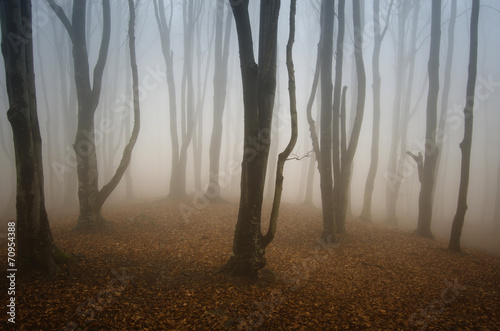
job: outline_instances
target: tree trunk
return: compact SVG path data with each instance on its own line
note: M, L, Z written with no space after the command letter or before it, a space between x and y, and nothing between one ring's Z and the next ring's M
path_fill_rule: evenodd
M448 26L448 36L447 40L448 42L447 47L445 67L443 83L443 90L441 98L441 112L439 117L437 141L437 149L441 152L443 151L443 146L447 115L448 113L448 105L451 82L451 74L454 46L454 36L457 12L457 0L451 0L451 7L450 18ZM439 153L436 168L436 173L439 173L440 166L443 153Z
M355 36L355 50L354 54L356 63L357 91L356 113L352 128L352 132L349 141L345 140L342 144L341 163L341 189L338 201L338 207L336 211L336 216L337 230L340 232L345 232L345 221L348 201L348 197L350 189L350 181L353 161L356 151L362 124L364 109L366 90L366 77L363 59L362 49L363 45L363 32L361 27L360 0L353 0L353 21ZM344 86L343 107L345 109L345 89ZM345 117L345 111L343 112Z
M336 237L334 211L334 203L332 169L332 87L333 36L334 6L334 0L323 0L321 12L321 31L320 36L321 44L320 48L321 58L321 112L320 135L320 185L322 202L323 228L322 238L325 243L332 243L336 241Z
M34 68L32 31L30 30L32 19L32 8L31 1L2 1L0 5L0 16L2 36L2 52L4 60L9 104L7 116L12 128L16 163L17 182L16 205L17 218L16 227L17 260L19 266L32 267L51 273L56 271L56 257L57 249L53 241L45 208L44 185L41 140L37 112ZM12 35L19 37L19 42L15 42L11 39ZM18 266L9 264L12 269ZM15 242L9 240L9 246Z
M100 98L103 74L108 52L110 37L110 5L109 0L102 1L103 15L103 30L98 58L93 71L92 84L91 83L85 31L86 14L86 1L74 1L71 23L60 6L52 0L47 0L67 31L73 44L73 54L78 105L78 121L74 149L77 156L78 194L80 206L80 212L77 225L77 230L88 231L95 231L101 229L105 222L101 214L102 206L111 193L117 186L129 164L133 148L137 139L140 125L138 93L138 78L135 54L135 37L134 33L135 13L130 12L129 33L130 54L134 91L134 126L130 139L124 149L122 159L114 174L107 184L103 186L101 190L98 189L98 173L94 126L94 116Z
M334 211L336 228L336 232L341 233L345 232L345 228L342 226L341 217L342 204L345 202L342 200L343 190L342 171L340 162L341 162L341 155L342 151L341 144L342 139L340 129L341 128L340 121L341 94L342 88L343 49L344 45L345 19L345 0L340 0L338 4L338 30L336 50L335 82L333 98L332 141L332 156L334 183L333 191L334 201Z
M380 62L380 52L383 39L388 28L390 12L394 1L391 0L387 14L386 25L381 33L380 20L380 0L375 0L373 6L374 38L374 48L372 58L373 82L373 121L372 134L371 157L371 161L365 187L363 206L362 212L360 218L371 223L372 217L371 212L372 198L376 174L378 166L379 150L380 125L381 91Z
M441 22L441 1L432 1L431 36L430 51L428 64L429 88L427 103L426 122L426 139L422 183L419 198L419 206L418 223L416 232L419 236L432 238L431 227L433 200L433 194L435 182L435 173L437 158L439 152L436 145L437 113L437 104L439 88L439 56L440 52Z
M241 192L238 219L236 226L231 257L222 270L234 275L242 275L255 276L259 270L265 266L266 262L264 256L265 250L264 237L261 232L261 216L264 187L269 149L276 80L276 69L277 25L280 6L280 1L262 1L260 9L259 65L255 62L253 48L252 34L248 8L249 0L245 0L235 3L231 3L236 24L238 37L241 73L243 86L244 120L244 149L241 180Z
M164 0L154 0L155 17L160 35L160 40L166 68L166 77L168 89L169 109L170 134L171 138L171 151L172 155L170 185L170 197L175 197L176 193L182 185L179 181L181 177L180 176L179 149L180 151L179 143L177 117L176 84L175 84L173 62L173 52L171 46L171 42L170 38L171 34L171 26L173 14L173 8L171 7L170 17L168 23L165 14Z
M405 0L399 2L398 9L398 24L397 49L395 91L393 107L391 138L391 143L387 176L386 181L386 219L389 224L397 225L397 217L396 212L397 202L401 180L397 173L398 147L401 139L400 135L401 119L402 89L404 73L404 60L405 38L405 26L407 19L409 2Z
M224 14L224 0L217 0L215 42L214 48L215 52L214 71L214 76L213 80L214 84L213 111L213 129L210 144L209 159L210 157L209 174L209 183L206 194L209 197L213 200L220 200L220 184L219 180L221 147L223 127L223 114L225 106L227 85L227 74L229 54L229 49L231 34L231 13L228 9L225 21L225 29L223 32Z
M461 172L459 194L456 213L453 222L448 249L454 251L460 251L460 240L466 212L467 208L467 199L470 169L470 160L472 143L473 125L473 112L477 71L478 28L480 0L473 0L471 17L470 46L468 76L466 96L466 104L464 110L465 123L464 126L464 137L460 145L462 153Z

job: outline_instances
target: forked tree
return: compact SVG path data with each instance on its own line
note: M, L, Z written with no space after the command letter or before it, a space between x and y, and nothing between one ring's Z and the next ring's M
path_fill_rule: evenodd
M340 233L345 232L345 223L348 205L348 198L353 161L357 148L363 119L366 93L366 77L362 52L363 46L363 34L361 22L361 4L359 0L353 0L353 22L355 42L354 53L356 68L357 91L356 108L351 134L347 138L345 119L346 119L345 106L345 101L342 102L341 112L341 130L340 153L340 183L335 182L335 186L339 185L339 190L335 189L336 194L335 209L335 220L337 231ZM346 87L344 87L342 99L345 100L345 93Z
M111 25L110 4L109 0L102 0L103 21L101 42L97 60L91 76L87 44L87 36L86 29L88 25L86 18L87 0L73 1L71 22L61 7L52 0L47 0L67 31L73 46L73 61L78 104L78 117L77 130L74 145L77 161L78 187L78 195L80 208L77 229L84 231L92 231L99 230L105 225L105 221L101 214L103 204L118 184L126 170L130 162L132 151L138 136L140 124L139 105L135 90L138 90L138 80L134 73L137 69L135 55L135 47L129 34L130 52L134 89L134 126L129 140L124 149L121 161L110 181L99 190L98 183L98 162L96 152L94 117L100 99L103 75L107 57L111 32Z
M466 102L464 110L465 125L464 130L464 136L460 146L462 154L460 183L458 200L456 213L454 217L448 249L455 251L460 252L460 241L467 208L467 200L470 171L470 162L472 145L473 125L473 114L477 68L478 36L478 28L480 0L473 0L470 29L470 48L468 74L468 78L466 90Z
M286 148L278 157L275 191L268 232L264 235L261 230L261 215L268 156L269 152L276 80L277 36L278 20L280 8L280 1L260 1L260 28L258 65L254 58L251 23L248 10L249 0L231 2L237 29L243 90L244 116L244 152L242 165L241 192L238 218L235 231L231 257L221 271L236 275L254 276L267 264L264 256L266 247L272 242L276 231L283 181L283 170L285 162L294 147L297 137L297 116L295 106L295 82L292 58L292 47L294 39L295 25L295 0L291 1L290 16L290 32L287 48L287 65L289 77L290 110L292 121L292 135Z

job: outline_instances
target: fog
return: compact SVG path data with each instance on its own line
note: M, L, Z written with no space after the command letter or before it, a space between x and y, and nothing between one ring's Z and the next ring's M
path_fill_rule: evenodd
M46 204L50 218L63 214L76 215L78 208L75 152L73 146L76 131L77 109L71 42L63 26L46 1L33 1L33 32L38 113L42 137ZM480 10L478 61L468 207L462 238L464 245L500 253L499 235L500 173L500 110L500 44L498 40L500 4L493 0L482 0ZM141 109L141 128L128 171L105 205L127 201L164 199L169 193L172 153L166 68L152 1L143 0L137 6L136 39ZM111 38L100 101L95 116L95 129L100 187L109 181L119 163L133 123L127 30L128 10L126 1L111 1ZM468 68L471 1L458 1L449 101L439 169L436 176L435 200L433 211L432 231L439 240L447 241L457 204L461 155L459 145L464 133L464 107ZM209 148L213 125L215 1L202 1L194 32L193 67L194 106L196 117L192 140L188 149L186 190L191 204L197 206L209 182ZM320 1L298 1L296 40L293 52L297 89L299 137L293 152L297 159L288 160L285 165L283 202L301 204L305 199L308 170L314 157L306 116L306 107L313 78L320 31ZM237 204L240 192L241 163L243 156L243 99L237 35L232 21L228 64L227 93L224 115L220 161L222 198ZM397 48L398 8L396 0L380 55L381 87L381 128L379 163L373 197L373 221L385 225L388 170L394 102ZM411 11L405 27L406 38L403 95L410 96L410 116L406 133L406 150L416 153L424 151L430 29L431 1L422 1L418 22L414 77L411 92L407 88L411 25ZM360 215L370 159L373 115L372 94L373 10L371 1L363 1L363 53L367 80L365 112L353 168L349 210L354 218ZM275 167L277 155L287 144L290 133L290 122L285 51L288 34L288 5L283 2L280 14L278 40L278 77L268 173L265 190L267 201L271 202ZM8 100L5 85L5 70L3 64L0 68L0 146L0 217L4 221L15 218L15 170L12 132L7 118ZM398 161L405 165L397 205L398 226L409 231L416 228L420 185L415 162L406 155L398 155ZM184 55L183 1L172 1L171 44L177 99L179 136L185 128L182 91ZM343 85L347 86L347 126L349 131L353 124L356 96L356 81L351 2L347 0ZM102 8L99 1L91 0L87 12L87 44L91 69L97 60L102 31ZM443 1L441 25L439 115L446 57L451 1ZM258 2L251 1L250 8L255 52L258 47ZM319 174L315 163L312 200L316 207L321 207ZM389 1L381 1L381 26L385 27ZM196 175L195 155L201 155L201 170ZM313 108L313 117L319 120L318 95ZM71 1L59 0L59 4L69 13ZM166 2L167 20L170 13L170 2Z

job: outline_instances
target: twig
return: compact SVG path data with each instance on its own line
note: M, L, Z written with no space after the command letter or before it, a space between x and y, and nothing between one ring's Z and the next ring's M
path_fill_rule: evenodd
M299 161L305 158L311 157L311 156L314 152L314 150L310 150L312 151L309 151L303 155L298 155L294 153L293 152L292 157L287 158L286 161L291 160L299 160Z

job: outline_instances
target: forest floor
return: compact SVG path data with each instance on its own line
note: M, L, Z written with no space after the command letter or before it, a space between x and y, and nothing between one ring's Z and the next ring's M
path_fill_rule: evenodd
M346 223L347 233L339 236L339 243L327 248L316 240L321 231L321 215L319 210L310 207L282 205L276 238L266 251L267 266L256 279L230 277L216 272L229 258L238 206L226 204L194 207L190 200L183 204L161 201L108 207L104 212L105 218L111 222L110 230L96 234L73 233L76 215L52 218L51 223L55 243L64 251L80 257L80 262L65 266L58 275L48 278L35 274L25 275L16 280L16 330L288 330L383 329L500 330L500 258L468 249L459 254L447 252L445 243L421 238L403 231L352 219ZM1 241L1 275L5 278L6 242ZM6 282L1 282L1 306L6 309ZM2 329L9 315L3 314Z

